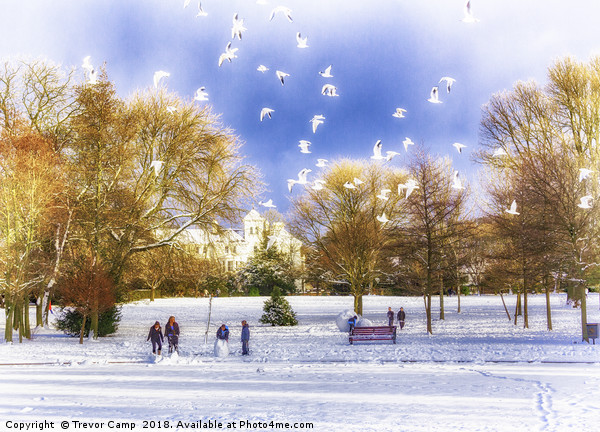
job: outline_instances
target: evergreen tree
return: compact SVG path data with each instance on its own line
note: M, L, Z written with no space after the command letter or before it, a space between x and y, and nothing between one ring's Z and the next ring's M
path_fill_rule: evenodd
M264 313L259 321L264 324L270 324L273 326L294 326L298 324L296 317L296 315L288 301L283 297L281 295L280 289L276 286L273 290L271 297L267 300L265 302L263 309Z

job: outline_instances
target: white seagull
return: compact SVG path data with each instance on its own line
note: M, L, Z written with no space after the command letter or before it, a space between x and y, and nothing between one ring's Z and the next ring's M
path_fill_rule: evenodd
M453 144L453 148L454 146L457 150L459 154L462 153L462 149L467 147L467 146L461 143L456 142L454 143Z
M520 213L516 211L517 207L517 205L516 200L513 200L509 209L505 209L505 213L506 212L513 215L519 215Z
M450 77L442 77L439 82L440 83L444 82L445 80L446 84L447 93L450 93L452 84L455 82L456 82L456 80Z
M90 73L94 72L94 68L90 61L91 60L91 56L85 56L83 60L82 67L88 71Z
M462 20L463 22L468 23L474 23L479 21L479 19L475 18L472 13L471 8L470 0L467 0L467 1L464 7L464 16Z
M297 47L300 48L308 48L307 41L307 37L302 38L300 32L298 32L296 36L297 43Z
M322 159L320 157L317 161L316 166L320 168L326 167L327 166L328 160L326 159Z
M321 124L324 122L325 118L323 115L314 115L312 119L308 122L311 122L312 123L312 127L313 133L316 133L316 130L319 124Z
M451 187L454 189L456 189L461 190L459 189L464 189L464 187L459 177L459 173L458 171L454 171L454 173L453 182Z
M158 176L161 170L164 163L163 161L162 161L155 160L151 162L150 167L154 169L155 176Z
M396 156L400 155L400 153L393 151L386 151L386 161L390 161Z
M414 190L419 188L419 187L416 181L412 179L410 179L404 184L398 184L398 194L401 194L401 190L406 189L406 193L405 198L407 198L411 195Z
M580 182L585 179L587 179L589 175L594 171L586 168L580 168L579 171L579 182Z
M174 114L178 110L176 106L169 106L166 109L170 114Z
M322 94L327 96L334 97L339 96L337 93L337 87L331 84L325 84L322 88L321 92Z
M159 86L160 82L163 78L171 76L170 75L170 73L160 70L154 73L153 79L154 85L157 88Z
M266 107L265 107L261 109L260 116L260 121L262 122L266 115L269 119L273 119L272 118L271 114L275 111L273 109Z
M383 224L384 224L390 221L389 220L385 214L385 212L383 212L382 215L376 217L377 220Z
M277 78L280 80L282 87L284 84L284 78L286 77L288 77L291 76L287 73L277 70L276 73Z
M231 34L232 39L235 39L236 35L241 41L242 37L242 32L246 30L247 30L243 25L244 21L243 19L239 19L238 17L238 13L233 14L232 24L233 22Z
M392 192L390 189L382 189L377 197L378 198L382 200L389 200L388 194Z
M353 183L349 182L345 182L343 186L348 189L356 189L356 187Z
M371 159L377 160L381 160L386 158L382 155L382 141L378 139L373 148L373 156L371 156Z
M264 73L265 72L269 70L269 68L261 64L257 67L257 71Z
M204 17L208 15L208 13L204 11L202 7L201 2L198 2L198 11L196 15L197 19L199 17Z
M260 205L269 208L275 208L277 207L273 204L272 199L270 199L265 202L260 201L259 204Z
M311 144L312 143L306 140L300 140L298 145L301 149L301 153L305 153L306 154L311 153L308 149Z
M580 204L577 206L583 209L590 209L591 207L591 201L593 200L593 196L589 195L587 195L585 196L580 198Z
M415 144L410 138L406 137L405 138L404 142L403 140L403 144L406 152L407 150L408 152L408 147L409 145L413 145Z
M267 235L268 240L266 248L266 250L270 249L275 243L277 240L277 236L273 235L269 235L268 237Z
M273 20L273 19L277 13L281 13L282 14L287 18L289 22L293 22L293 20L291 16L292 11L290 8L283 6L277 6L271 11L269 21Z
M439 100L439 90L438 86L434 86L431 91L429 100L428 101L435 104L439 104L443 102Z
M312 170L305 168L298 173L298 180L290 179L287 180L289 192L291 193L293 185L296 184L301 184L306 185L307 183L307 177L308 173L312 172Z
M320 71L319 73L322 77L327 78L332 78L333 76L331 73L331 71L332 65L329 65L324 71Z
M313 182L312 190L321 190L325 187L323 186L327 183L324 180L318 179Z
M187 8L187 7L191 1L192 0L184 0L183 8Z
M201 87L197 89L195 93L194 100L202 102L203 101L208 101L208 94L206 91L205 87Z
M220 55L218 62L219 67L221 67L222 63L226 60L230 61L231 63L232 59L237 58L237 55L235 54L238 50L238 48L232 48L231 46L231 42L229 42L225 48L225 52Z
M397 118L405 118L404 113L408 111L407 110L402 108L396 108L395 112L391 115Z

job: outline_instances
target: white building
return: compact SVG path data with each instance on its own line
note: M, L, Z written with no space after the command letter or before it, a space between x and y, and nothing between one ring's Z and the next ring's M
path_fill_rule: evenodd
M295 238L284 228L284 224L279 222L271 224L253 208L243 219L243 236L233 229L224 229L220 235L216 231L211 233L204 229L188 229L181 233L177 241L189 251L197 254L207 259L215 259L222 263L224 269L228 272L233 272L243 267L259 247L264 238L264 230L273 243L273 247L277 247L282 253L291 256L294 265L298 266L302 264L302 258L300 250L302 243Z

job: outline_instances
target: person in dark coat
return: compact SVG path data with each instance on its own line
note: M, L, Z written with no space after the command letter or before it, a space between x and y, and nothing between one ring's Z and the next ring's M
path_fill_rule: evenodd
M349 334L352 334L352 332L354 328L356 325L357 320L357 316L355 314L354 316L348 319L349 330Z
M405 319L406 315L404 310L402 306L398 312L397 317L397 318L401 331L405 324Z
M170 316L167 324L165 325L164 334L168 341L169 345L169 353L172 353L174 351L178 353L178 339L180 332L178 323L175 320L175 316Z
M158 347L158 355L161 355L163 336L159 321L156 321L154 325L150 329L147 340L152 342L152 353L156 355L156 350Z
M394 312L393 312L391 307L388 307L387 315L388 319L388 326L392 326L394 322Z
M224 340L228 342L229 332L229 331L228 327L224 324L222 324L217 331L216 335L217 339Z
M242 351L242 355L249 355L249 343L250 335L249 326L246 320L241 321L242 327L241 333Z

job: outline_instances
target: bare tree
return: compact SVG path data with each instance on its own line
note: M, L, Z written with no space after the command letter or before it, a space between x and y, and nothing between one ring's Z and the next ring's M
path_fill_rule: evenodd
M421 150L414 156L409 168L411 178L417 186L406 199L406 212L396 232L395 252L399 265L398 276L407 281L409 290L422 295L424 299L427 319L427 332L432 334L432 318L431 313L432 295L437 292L443 297L443 278L449 267L448 254L452 253L452 246L467 234L466 213L466 189L456 189L452 187L454 174L449 159L435 159Z
M63 177L60 172L59 163L48 141L34 133L23 132L22 135L4 136L0 139L0 266L2 273L0 277L0 286L5 298L6 316L5 341L12 341L12 329L18 330L20 342L24 336L30 338L29 311L29 299L35 288L42 285L45 276L44 268L47 264L44 257L42 240L44 230L51 224L52 210L60 193Z
M569 58L557 61L549 70L549 83L543 88L534 83L517 83L512 91L494 95L485 108L481 125L483 150L478 159L492 169L512 173L511 177L515 182L526 183L527 201L531 201L534 195L538 203L536 219L546 226L557 246L552 257L545 256L546 262L554 262L569 279L582 281L590 276L590 271L599 265L598 227L595 222L599 215L600 207L594 199L588 208L580 208L582 198L587 196L598 197L597 167L600 160L600 150L597 145L600 135L600 58L596 57L585 65ZM582 315L582 331L586 339L585 316ZM581 169L591 169L593 173L581 176ZM549 285L548 269L544 278ZM498 156L500 148L505 154Z
M74 138L69 147L73 154L73 175L79 198L78 212L75 221L77 228L77 238L88 244L107 265L110 273L118 286L129 259L135 254L174 244L180 233L190 226L212 227L215 220L235 220L243 210L243 201L252 197L259 186L256 169L244 163L239 153L240 143L230 132L219 125L215 117L204 108L199 108L161 90L149 93L135 95L127 105L118 98L111 83L104 76L97 85L83 85L77 92L80 111L73 121ZM93 328L96 329L98 313L91 315Z
M323 189L315 189L308 185L300 196L292 201L292 231L303 243L307 250L307 266L315 264L329 271L335 279L348 281L354 300L354 308L357 313L362 314L362 296L368 292L376 277L381 276L388 266L387 260L382 252L389 239L387 232L399 223L401 197L396 193L398 185L406 180L406 173L390 166L360 161L342 160L332 164L322 177L325 182ZM383 215L390 221L381 222Z

